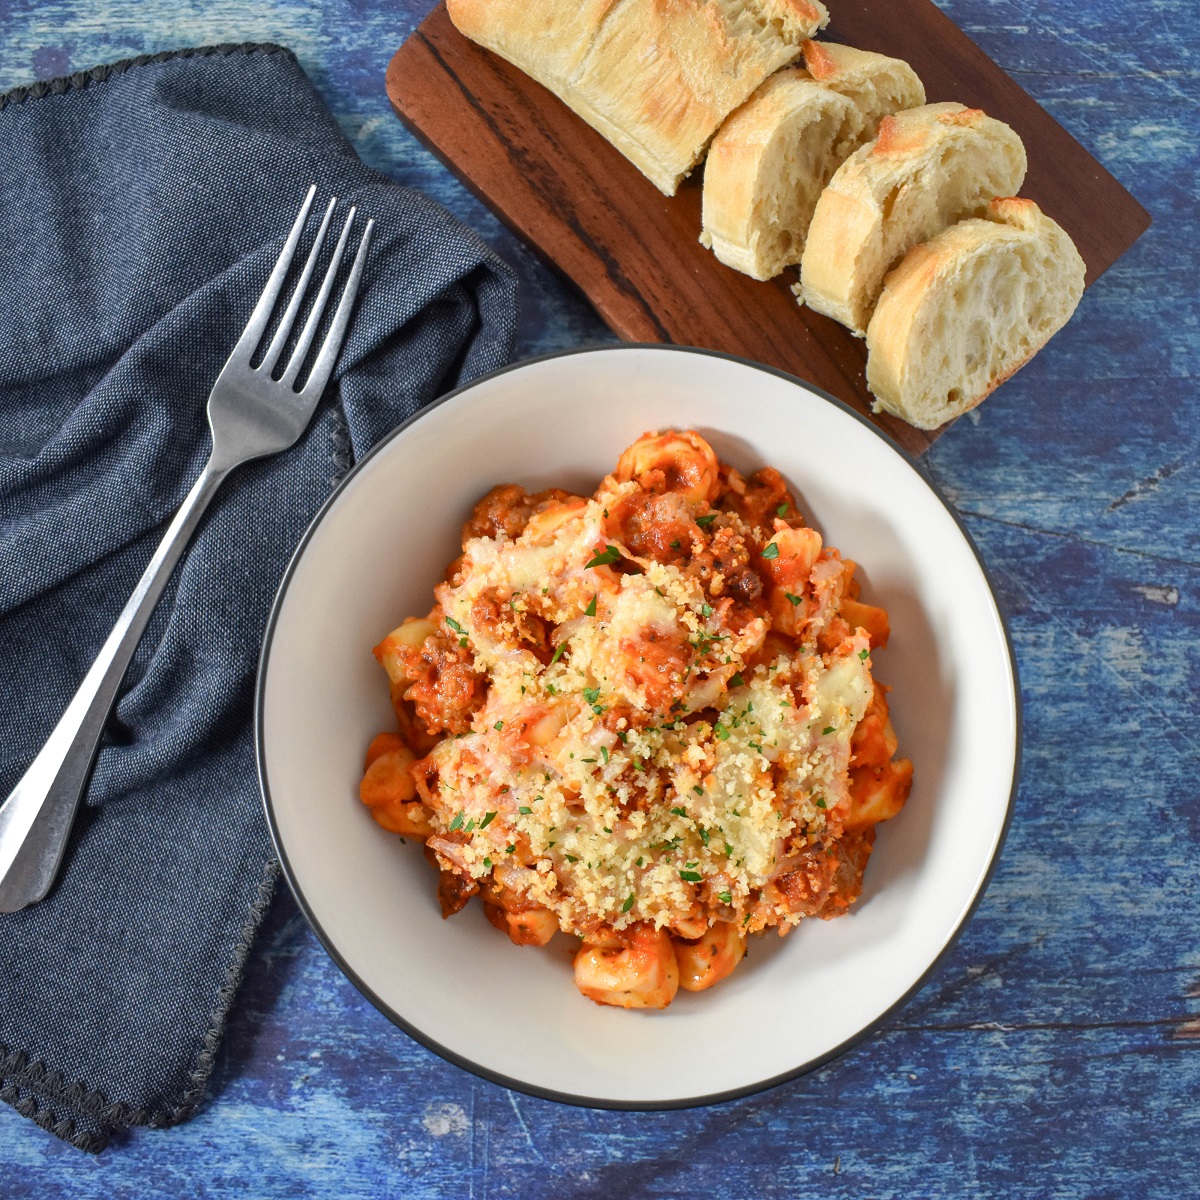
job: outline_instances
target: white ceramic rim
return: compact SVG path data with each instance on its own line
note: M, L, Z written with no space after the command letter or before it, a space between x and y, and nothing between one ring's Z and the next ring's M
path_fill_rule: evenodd
M440 397L386 435L341 480L316 514L295 550L279 586L264 635L257 676L255 700L255 750L258 779L272 841L290 889L301 911L325 950L358 991L392 1023L441 1058L483 1079L529 1095L581 1107L617 1111L664 1111L708 1106L756 1094L777 1087L828 1063L878 1030L920 990L968 925L992 879L1010 828L1020 774L1023 745L1023 712L1016 659L1008 625L982 555L961 518L920 463L867 418L827 392L787 372L733 354L701 348L651 343L622 342L590 344L515 362L480 377ZM891 1005L833 1048L787 1070L748 1085L691 1097L647 1101L592 1097L546 1088L493 1070L439 1043L399 1014L364 982L322 927L292 868L274 811L267 775L264 729L265 682L276 625L295 571L318 527L361 470L399 436L432 411L495 378L552 360L593 353L618 353L629 350L699 355L727 361L780 378L830 403L872 432L918 476L946 511L976 561L1002 631L1010 682L1014 730L1012 773L1004 816L989 860L958 921L917 979Z

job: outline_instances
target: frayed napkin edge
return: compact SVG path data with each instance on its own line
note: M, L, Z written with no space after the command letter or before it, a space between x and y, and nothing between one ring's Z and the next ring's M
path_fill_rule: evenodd
M279 44L266 42L247 42L243 43L229 43L159 52L151 55L140 55L67 75L16 87L0 94L0 109L32 99L78 91L120 76L135 68L195 57L229 57L236 54L283 54L294 59L296 55L289 49Z
M133 1126L163 1128L182 1123L193 1115L201 1103L215 1063L225 1024L240 985L254 938L270 904L280 873L280 863L273 857L267 861L238 938L229 967L188 1078L191 1085L177 1106L154 1109L136 1108L123 1101L110 1102L104 1094L79 1081L67 1084L60 1072L39 1061L30 1062L27 1053L0 1045L0 1099L14 1107L18 1113L76 1148L94 1154L103 1150L113 1135ZM103 1132L76 1129L76 1116L85 1116L105 1128ZM62 1106L69 1106L64 1116Z

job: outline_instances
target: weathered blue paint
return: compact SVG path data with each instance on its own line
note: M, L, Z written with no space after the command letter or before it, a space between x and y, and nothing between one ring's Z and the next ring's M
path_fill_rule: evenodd
M1196 780L1200 670L1200 548L1197 535L1200 324L1197 200L1197 30L1194 0L1063 0L1039 7L1015 0L954 0L946 10L1107 165L1152 212L1156 224L1092 291L1050 349L934 446L926 461L977 537L1010 614L1026 704L1027 752L1011 835L994 882L967 932L921 993L877 1035L825 1069L763 1096L702 1111L646 1115L585 1112L513 1094L449 1067L388 1025L338 973L282 896L252 963L204 1111L177 1131L140 1131L93 1160L0 1109L0 1196L143 1198L155 1196L570 1197L1182 1197L1200 1194L1200 814ZM430 0L276 0L248 6L241 0L0 0L0 88L137 53L221 40L278 40L293 47L368 162L438 198L480 230L523 274L523 355L608 336L571 287L549 275L392 118L381 85L388 56L428 9Z

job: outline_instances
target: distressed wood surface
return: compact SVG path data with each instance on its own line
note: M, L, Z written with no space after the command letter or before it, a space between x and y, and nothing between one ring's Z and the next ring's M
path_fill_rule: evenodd
M876 1036L821 1070L765 1095L707 1110L649 1115L594 1113L518 1096L449 1067L391 1027L344 980L282 896L255 952L205 1108L175 1131L140 1131L95 1159L82 1155L0 1106L0 1196L50 1198L219 1196L376 1198L845 1197L1190 1197L1200 1192L1200 800L1197 795L1200 574L1196 472L1200 448L1197 166L1198 41L1194 0L1066 0L1039 7L1015 0L954 0L945 10L1147 205L1156 223L1089 293L1054 347L938 441L925 460L979 542L1009 613L1026 707L1026 751L1014 822L997 874L966 933L923 990ZM0 0L0 87L184 43L270 38L292 45L369 163L436 196L485 235L520 271L524 286L522 355L609 336L577 292L550 273L406 134L389 110L381 82L390 52L427 14L430 0L263 0L142 0Z
M701 245L701 172L666 198L625 157L549 92L515 67L460 35L441 3L394 55L386 74L387 93L399 116L475 193L527 242L577 283L612 330L628 340L672 342L735 353L790 371L825 389L867 416L912 453L920 454L945 430L920 431L894 416L874 413L865 377L866 343L828 317L797 305L791 290L799 274L791 268L765 284L726 267ZM961 100L1009 123L1025 141L1030 167L1021 191L1062 224L1082 252L1089 286L1134 242L1150 221L1143 207L1069 134L929 0L840 0L826 34L830 39L903 57L923 80L930 101Z

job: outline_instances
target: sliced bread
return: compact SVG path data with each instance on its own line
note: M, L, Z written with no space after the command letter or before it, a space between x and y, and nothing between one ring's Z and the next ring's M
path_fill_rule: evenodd
M1026 154L1020 138L1007 124L956 103L930 104L885 117L874 142L859 149L840 166L816 205L801 265L801 282L796 290L803 303L842 322L860 336L864 334L886 275L908 250L965 217L981 215L992 198L1016 195L1026 174Z
M796 68L778 72L761 85L749 100L727 119L713 139L705 165L701 240L723 263L758 279L768 279L799 260L817 199L840 163L865 141L873 137L881 119L901 105L924 101L923 86L905 62L852 48L808 40L804 48L808 71Z
M1030 359L1071 317L1083 293L1085 266L1068 234L1030 200L1009 198L992 200L983 217L964 220L911 250L888 277L867 331L867 383L876 398L875 411L889 411L921 429L933 429L979 404L990 392Z
M773 75L725 122L711 144L704 170L701 243L712 249L721 262L759 280L769 279L799 259L817 198L837 166L861 121L853 101L813 80L806 70L789 69Z
M876 137L880 122L886 115L926 104L924 84L906 61L835 43L821 42L810 39L803 44L804 65L814 79L846 96L854 102L863 118L863 124L858 136L860 145Z
M552 91L627 156L667 196L699 160L718 126L770 74L798 58L803 41L829 20L821 0L583 0L578 5L552 0L446 0L450 19L464 35L502 56Z

